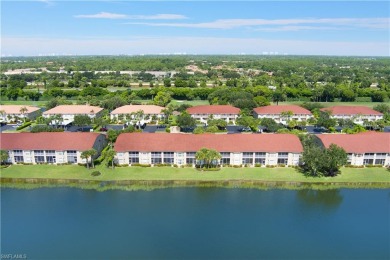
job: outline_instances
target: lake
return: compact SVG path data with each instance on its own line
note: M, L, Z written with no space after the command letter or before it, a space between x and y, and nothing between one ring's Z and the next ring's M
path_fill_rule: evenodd
M112 190L102 192L72 188L44 188L29 190L3 188L1 192L1 254L24 254L29 259L79 259L148 258L181 259L195 258L200 259L231 258L240 259L249 258L332 259L337 258L390 259L390 191L386 189L337 189L321 191L317 190L273 190L206 188L170 188L151 191L130 191Z

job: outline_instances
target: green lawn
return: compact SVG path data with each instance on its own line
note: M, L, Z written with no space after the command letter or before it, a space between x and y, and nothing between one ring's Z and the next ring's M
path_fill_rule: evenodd
M380 102L317 102L325 107L336 106L362 106L373 107L376 105L381 104ZM303 103L305 103L301 101L293 101L289 102L279 102L279 104L283 105L287 105L294 104L299 105ZM382 102L385 104L390 105L390 101L388 102Z
M224 168L220 171L202 172L192 168L156 167L150 167L146 168L138 167L118 167L113 170L102 166L97 166L95 170L99 170L103 175L96 177L90 176L93 170L89 170L82 166L68 165L57 166L53 165L13 165L1 170L0 177L5 178L42 178L65 179L100 180L199 180L210 181L233 180L281 181L290 182L349 182L353 183L376 182L381 182L390 183L390 172L384 168L366 168L362 169L350 168L342 168L342 175L332 178L318 178L306 177L294 169L290 168Z
M173 100L169 103L175 105L188 104L193 106L204 105L209 105L209 102L206 100Z
M48 101L33 101L19 100L15 101L9 100L1 100L0 104L5 105L26 105L37 106L44 107L47 102Z

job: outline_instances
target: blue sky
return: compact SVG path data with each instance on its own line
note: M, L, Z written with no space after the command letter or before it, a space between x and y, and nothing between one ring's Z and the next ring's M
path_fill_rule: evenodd
M3 1L1 5L1 56L36 55L100 55L181 53L194 54L263 54L268 53L310 55L337 55L390 56L390 3L386 1L377 2L369 1L329 1L325 2L317 1L164 1L55 1L48 0L34 1Z

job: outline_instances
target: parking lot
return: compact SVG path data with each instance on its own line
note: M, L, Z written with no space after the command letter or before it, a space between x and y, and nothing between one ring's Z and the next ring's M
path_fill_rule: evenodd
M78 126L70 126L63 129L67 132L90 132L91 128L92 129L94 128L91 126L86 126L82 127Z
M16 125L2 125L4 126L0 126L0 132L7 131L15 131L17 127Z

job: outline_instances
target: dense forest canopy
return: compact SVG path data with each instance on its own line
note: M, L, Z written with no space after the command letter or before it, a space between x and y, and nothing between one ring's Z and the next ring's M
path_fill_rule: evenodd
M157 92L169 92L170 97L183 100L202 99L214 104L229 104L250 108L257 105L287 100L294 101L311 101L318 102L347 101L383 102L388 100L390 95L390 57L343 57L321 56L266 56L244 55L205 55L193 56L189 55L155 56L144 56L72 56L50 57L9 57L1 59L0 87L1 95L12 101L24 96L27 100L58 97L69 98L96 96L103 97L111 92L127 96L132 95L131 99L151 99L163 96ZM236 99L231 95L238 95L243 98ZM169 100L166 94L163 99ZM121 94L124 89L128 90Z

